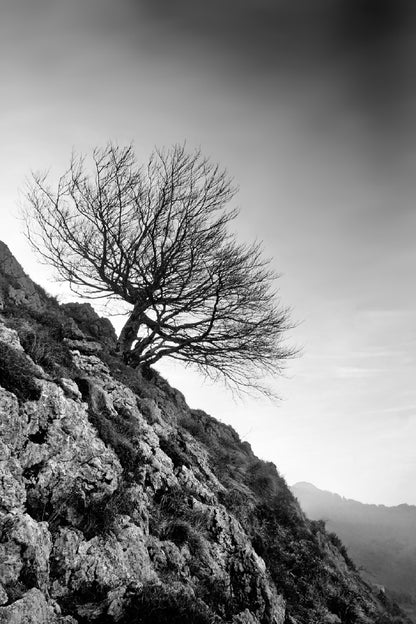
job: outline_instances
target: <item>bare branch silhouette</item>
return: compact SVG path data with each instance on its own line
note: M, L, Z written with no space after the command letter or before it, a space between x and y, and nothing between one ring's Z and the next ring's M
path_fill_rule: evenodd
M68 170L60 179L54 191L48 186L47 175L34 174L27 193L26 234L31 244L44 260L55 268L60 279L69 283L72 290L87 297L123 300L131 306L131 311L119 337L118 350L131 366L150 366L166 356L194 365L210 378L222 378L236 389L254 389L268 393L259 380L266 374L280 372L284 361L295 353L283 345L283 335L290 326L288 309L280 307L273 287L276 277L258 242L251 245L238 243L228 227L237 215L237 210L228 206L236 191L226 172L198 152L189 153L179 144L168 150L157 150L151 156L146 167L139 167L131 146L119 147L110 144L103 149L96 149L93 154L93 171L89 171L83 158L73 156Z

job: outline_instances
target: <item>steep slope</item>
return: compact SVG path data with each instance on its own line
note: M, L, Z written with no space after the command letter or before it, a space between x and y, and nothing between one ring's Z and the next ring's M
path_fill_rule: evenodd
M416 507L404 504L392 507L365 504L345 498L333 493L321 490L308 483L297 483L291 488L308 517L313 520L325 519L329 530L335 531L346 545L354 561L363 568L363 574L371 581L387 587L416 620Z
M3 305L0 323L0 624L51 624L118 623L245 624L404 623L407 619L382 595L375 595L356 571L337 538L328 535L321 523L308 521L273 464L261 462L231 428L186 405L183 397L152 370L145 375L128 368L112 353L115 337L108 320L98 318L89 305L60 306L27 278L3 244L0 248L0 297Z

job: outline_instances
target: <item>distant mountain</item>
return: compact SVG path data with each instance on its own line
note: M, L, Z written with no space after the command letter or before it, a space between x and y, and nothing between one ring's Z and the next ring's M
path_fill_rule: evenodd
M291 489L307 516L313 520L325 520L327 530L337 533L346 546L351 557L362 570L363 576L370 582L384 586L413 618L416 623L416 506L404 504L393 507L366 504L344 498L337 494L321 490L309 483L301 482L293 485Z

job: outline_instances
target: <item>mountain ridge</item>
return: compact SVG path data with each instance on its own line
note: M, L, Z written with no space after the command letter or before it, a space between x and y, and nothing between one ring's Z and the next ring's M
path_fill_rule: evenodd
M312 520L324 520L328 529L338 534L356 563L363 568L364 574L368 581L385 586L396 598L411 617L416 621L416 506L404 503L396 506L377 505L362 503L319 488L306 482L300 482L291 486L291 490L301 505L307 516Z
M299 481L289 486L291 489L298 490L302 488L303 490L315 492L317 491L325 493L330 494L335 497L339 498L345 501L356 503L360 505L365 505L369 507L372 507L388 509L402 509L408 508L416 510L416 505L409 503L404 502L394 505L388 505L384 503L366 503L357 499L344 496L335 492L315 486L314 484L307 481Z

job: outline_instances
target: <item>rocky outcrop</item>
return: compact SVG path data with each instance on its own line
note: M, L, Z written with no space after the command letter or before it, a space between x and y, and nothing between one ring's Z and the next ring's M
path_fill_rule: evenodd
M105 318L99 317L95 311L89 303L68 303L60 306L76 323L79 328L83 333L84 338L88 335L98 345L98 350L101 350L103 346L111 347L115 346L117 339L114 328L110 321Z
M7 308L11 308L15 311L19 309L25 309L33 314L33 320L42 318L42 314L50 315L53 310L53 322L60 324L61 334L61 339L65 340L71 349L80 349L87 353L95 353L102 350L104 346L111 348L115 347L117 339L114 328L109 320L98 315L89 303L82 303L74 302L60 305L40 287L32 281L4 243L0 240L0 313Z
M32 588L19 599L7 606L1 608L0 613L0 624L76 624L76 620L70 616L62 616L60 608L56 602L46 599L45 595L38 589Z
M18 305L28 305L37 309L41 309L45 306L40 292L42 290L27 276L20 265L11 253L7 246L0 240L0 309L3 309L8 301Z
M39 623L61 621L55 604L60 604L74 617L87 622L109 614L114 618L122 617L124 601L133 600L135 588L151 584L170 587L165 581L173 572L191 597L202 593L203 585L219 580L224 588L232 584L242 607L235 622L261 621L267 612L268 621L281 624L284 618L284 601L269 580L263 560L256 554L239 523L217 500L217 493L224 489L209 467L207 454L189 434L183 436L184 450L194 465L179 467L161 447L174 431L152 399L141 399L111 376L108 367L96 357L73 351L74 361L79 372L82 395L74 381L62 378L59 384L40 378L41 395L37 401L20 402L11 392L0 388L1 434L1 558L3 602L12 604L0 608L0 622L12 622L31 606ZM20 350L16 332L2 328L0 339ZM102 512L116 500L108 526L102 526ZM145 414L153 414L154 423L149 424L139 405L146 405ZM250 610L246 595L250 595L256 609ZM122 423L129 423L124 432ZM89 591L90 601L84 600Z
M145 374L131 370L111 353L111 331L104 342L100 341L101 324L88 308L55 309L51 323L66 328L64 376L57 346L44 357L43 342L48 336L30 304L21 317L12 317L17 303L7 298L5 316L0 317L0 371L7 365L7 374L0 373L0 624L34 623L38 624L131 623L231 624L394 623L405 622L400 615L389 616L389 607L375 596L320 524L308 522L273 465L261 462L229 426L223 425L203 412L190 410L181 395L151 370ZM38 340L35 350L28 337L32 313ZM47 361L47 371L39 363Z

